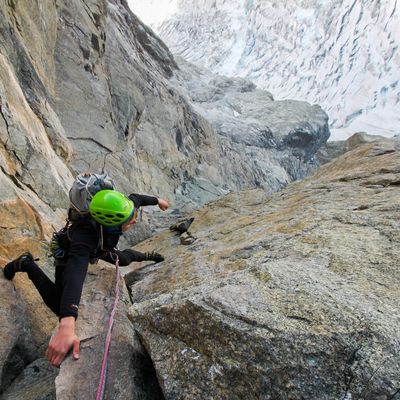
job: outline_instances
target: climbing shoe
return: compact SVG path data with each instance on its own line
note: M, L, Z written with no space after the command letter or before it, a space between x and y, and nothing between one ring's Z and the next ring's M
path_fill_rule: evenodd
M16 259L10 262L4 267L3 271L6 278L6 279L11 280L14 278L16 272L19 272L24 271L24 265L28 262L34 261L34 259L31 253L29 252L25 252L20 256Z
M157 262L156 263L164 261L164 257L160 254L154 251L150 252L146 252L145 255L145 260L149 260Z

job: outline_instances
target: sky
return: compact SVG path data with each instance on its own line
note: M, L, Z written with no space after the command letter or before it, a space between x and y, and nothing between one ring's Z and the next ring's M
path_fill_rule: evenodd
M175 12L177 8L176 4L178 0L128 0L128 4L131 9L146 25L150 25L157 24Z

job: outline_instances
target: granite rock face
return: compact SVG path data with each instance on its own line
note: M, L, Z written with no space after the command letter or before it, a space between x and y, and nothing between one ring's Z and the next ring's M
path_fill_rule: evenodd
M50 276L55 272L51 262L46 256L47 244L53 231L64 225L68 203L68 192L75 174L88 169L97 172L106 171L116 180L118 189L127 192L147 192L167 198L171 202L172 217L185 208L192 209L229 191L258 186L271 192L304 175L313 164L314 152L328 137L326 116L319 108L301 103L275 102L267 92L258 91L247 82L213 77L201 71L203 82L196 82L198 72L181 62L179 67L164 44L130 12L124 0L93 0L85 1L21 0L0 3L0 258L1 267L27 249L40 258L40 264ZM72 379L83 386L90 381L81 391L83 399L92 397L99 370L87 367L98 363L104 342L102 333L92 334L88 331L104 332L102 323L107 319L113 281L111 272L104 266L97 266L88 276L82 302L84 306L80 318L80 332L83 339L83 358L78 362L66 361L59 373L47 368L42 357L57 320L47 309L26 276L20 274L11 282L1 280L4 301L1 358L1 394L10 399L36 397L66 399L76 396L77 386L69 385ZM126 320L125 306L121 304L107 389L109 398L163 398L150 356ZM151 210L143 219L142 229L126 239L126 245L150 234L146 219L154 220ZM244 110L242 119L229 108L229 103ZM256 116L264 108L269 110L270 118ZM252 107L251 97L260 104Z
M329 139L328 118L325 112L318 106L296 101L275 101L269 92L257 89L254 84L244 79L219 76L185 61L181 58L176 58L180 69L174 75L171 81L200 114L209 121L216 134L220 149L218 175L221 179L219 186L227 191L259 187L269 192L281 189L292 181L304 177L315 165L314 153ZM185 193L196 192L193 184L182 188Z
M36 119L36 124L45 136L46 144L64 165L45 168L49 175L54 167L59 171L65 170L65 165L74 173L84 170L105 171L119 178L119 189L129 191L146 191L193 204L192 208L229 191L257 185L273 190L300 176L318 147L326 141L328 135L327 118L321 110L301 103L273 102L267 92L257 91L246 81L234 84L227 78L217 78L197 88L192 87L199 75L193 70L179 71L177 64L164 44L130 12L123 0L95 0L87 2L39 2L13 2L2 8L2 35L4 62L12 67L15 81ZM201 97L214 98L217 91L221 98L226 91L227 97L220 105L216 102L204 103L202 110L197 110L190 100L202 101ZM46 188L38 188L40 197L46 194L51 206L63 193L43 193ZM282 151L287 148L284 157L274 157L271 145L275 140ZM244 108L243 115L231 118L232 109ZM184 87L195 94L196 98L190 99L180 90ZM260 103L250 116L245 117L252 103ZM248 164L248 159L260 157L259 165ZM274 116L269 120L261 116L270 113ZM8 97L3 95L5 110L7 106ZM53 191L61 186L58 182L52 186ZM227 103L232 103L228 111L221 110L227 107ZM37 152L32 151L32 165ZM33 182L44 181L33 176ZM248 131L244 139L243 131Z
M54 106L74 148L73 166L77 169L101 169L120 176L120 185L125 190L133 188L175 198L179 209L185 204L192 208L211 200L229 191L250 187L261 186L274 190L301 176L307 170L315 152L328 138L327 115L320 110L304 104L298 115L292 102L274 103L267 92L252 90L245 99L238 98L251 84L243 81L235 90L234 85L219 82L215 75L213 83L209 83L210 75L203 79L201 87L193 88L194 83L199 83L199 74L181 61L179 68L166 47L118 1L92 2L81 14L79 2L71 9L69 3L59 7L61 23L58 34L56 51L57 95ZM184 95L189 91L210 98L214 97L216 91L222 96L225 91L230 93L225 102L257 103L259 98L268 99L268 107L280 109L274 113L274 124L261 118L260 108L269 113L265 102L247 118L231 119L232 107L221 115L215 124L211 118L216 104L209 102L200 110L196 107L198 99ZM278 130L282 150L287 148L284 157L275 156L269 142L276 138ZM239 137L244 130L249 130L246 138ZM259 165L249 159L260 158ZM287 123L291 119L296 123Z
M50 365L47 359L39 358L24 368L23 372L17 377L2 395L2 400L57 400L56 394L55 379L57 376L59 371Z
M188 247L180 244L178 233L166 232L150 239L138 247L144 250L156 247L166 257L164 263L127 271L126 276L134 303L130 310L130 317L154 363L166 399L228 399L394 399L399 394L400 364L399 276L400 246L399 223L400 141L365 143L322 167L308 178L290 185L282 191L269 196L262 190L244 191L229 195L192 214L194 219L189 231L198 239Z

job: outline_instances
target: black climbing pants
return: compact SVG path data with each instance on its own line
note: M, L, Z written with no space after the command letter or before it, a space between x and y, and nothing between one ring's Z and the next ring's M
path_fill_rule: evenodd
M52 312L58 316L60 315L61 300L67 279L71 280L84 281L87 272L87 268L73 268L67 265L66 261L62 260L55 260L55 281L54 283L34 261L24 264L24 271L27 272L29 279L31 280L41 296L45 304L50 308ZM114 251L118 256L120 266L126 266L135 261L144 261L146 256L142 253L134 250L128 249L122 251L118 250ZM115 264L115 258L108 253L100 257L103 261ZM72 298L80 298L80 294L72 293L68 293L63 297ZM79 288L79 284L75 287Z

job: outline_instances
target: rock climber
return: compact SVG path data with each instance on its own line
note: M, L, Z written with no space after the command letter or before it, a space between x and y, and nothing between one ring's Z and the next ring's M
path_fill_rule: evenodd
M134 261L140 261L151 260L159 263L165 259L157 252L143 253L129 249L121 251L116 248L122 233L127 231L136 223L139 207L157 205L163 211L167 210L169 206L166 200L152 196L139 194L131 194L127 196L115 190L101 190L94 195L90 205L90 215L73 222L67 227L65 237L61 245L62 251L55 260L55 283L52 282L38 265L31 253L27 252L7 264L3 270L5 276L8 280L12 280L17 272L25 272L39 292L44 302L59 318L59 323L56 331L49 343L46 353L46 357L53 366L59 367L71 348L74 360L80 359L80 341L75 331L75 327L83 285L87 272L89 262L93 263L100 259L113 263L118 259L120 266L125 266Z

